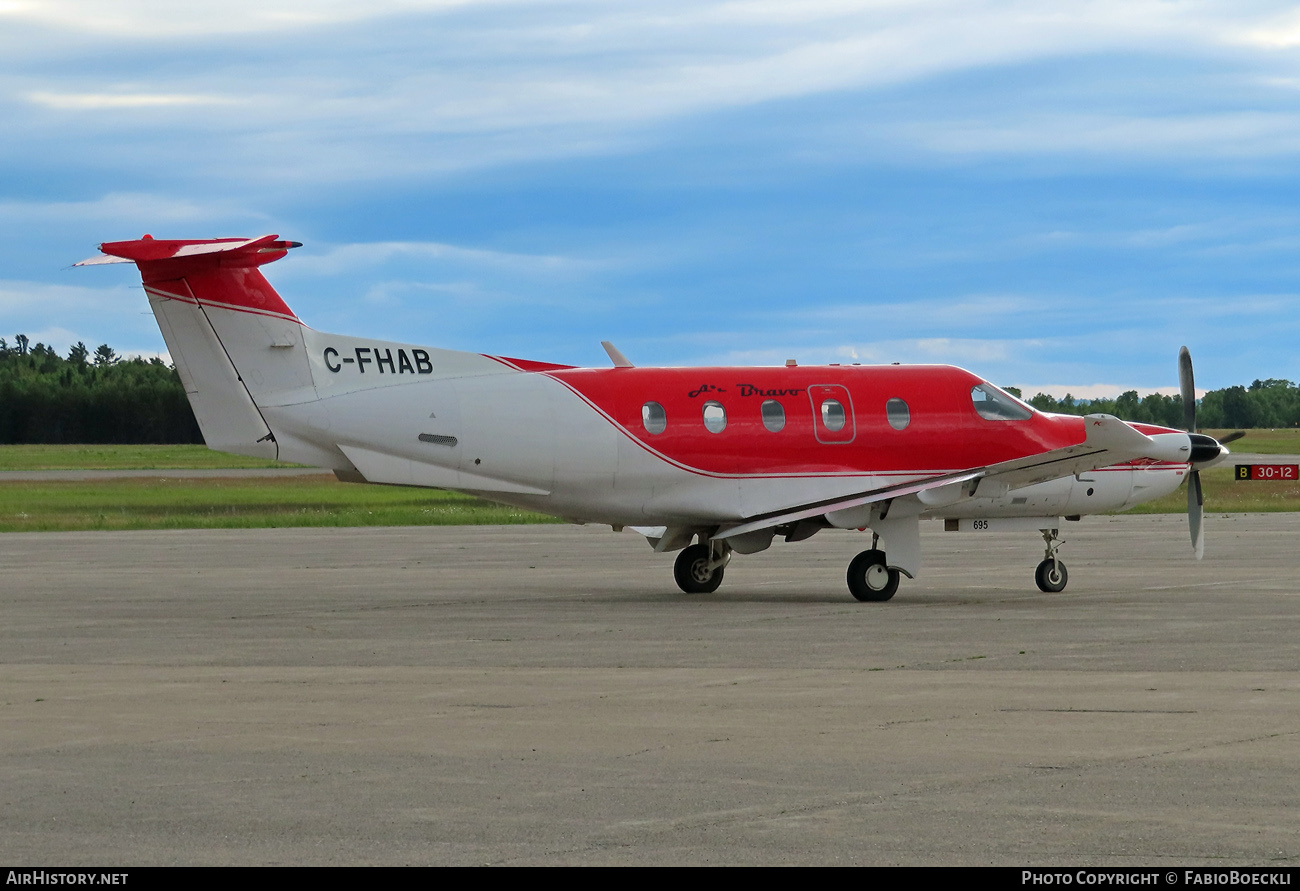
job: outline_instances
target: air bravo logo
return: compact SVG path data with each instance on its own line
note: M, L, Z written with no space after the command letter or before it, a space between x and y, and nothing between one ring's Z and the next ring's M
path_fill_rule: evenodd
M765 389L749 383L738 383L739 395L743 397L768 397L797 396L804 392L804 388L787 388ZM689 392L688 397L693 398L710 393L726 393L727 389L710 383L704 383L699 387Z
M747 383L738 384L741 397L759 396L764 397L797 396L803 392L805 388L782 388L766 389Z
M366 365L374 365L378 373L410 374L431 374L434 368L427 351L422 349L411 349L409 357L406 350L398 348L394 357L394 351L389 348L355 348L352 356L341 356L339 351L332 347L326 347L322 353L326 367L333 373L339 373L345 365L355 365L360 374L367 373Z

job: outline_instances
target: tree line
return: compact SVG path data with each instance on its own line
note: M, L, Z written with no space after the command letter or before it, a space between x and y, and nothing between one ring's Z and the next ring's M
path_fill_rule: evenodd
M156 358L147 361L141 358L123 360L105 343L92 352L81 341L72 347L66 358L42 343L31 345L26 335L17 335L13 344L0 337L0 444L79 444L203 443L202 436L175 369Z
M79 341L65 358L41 342L31 346L28 337L19 333L12 344L0 336L0 444L200 443L204 442L176 370L159 359L121 359L111 347L102 343L93 353ZM1198 405L1198 424L1205 428L1271 428L1300 426L1300 387L1288 380L1270 379L1208 392ZM1154 393L1142 397L1132 389L1113 399L1078 400L1067 393L1061 400L1040 392L1027 401L1042 411L1072 414L1108 413L1127 420L1179 428L1183 422L1182 398ZM1023 398L1020 390L1006 389Z
M1300 426L1300 387L1287 379L1256 380L1248 386L1235 386L1207 392L1197 406L1197 425L1202 428L1230 428L1239 429L1293 427ZM1176 428L1182 428L1184 411L1181 397L1153 393L1141 398L1135 390L1130 390L1113 399L1105 398L1081 400L1067 394L1059 400L1041 392L1026 401L1043 411L1082 415L1096 413L1110 414L1128 421L1151 423Z

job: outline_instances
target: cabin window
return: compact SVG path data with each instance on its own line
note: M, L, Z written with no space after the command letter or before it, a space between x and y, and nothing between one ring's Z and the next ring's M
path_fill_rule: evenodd
M910 410L908 405L903 399L895 397L888 400L886 407L887 419L892 428L902 431L910 425Z
M786 416L782 404L776 400L765 400L761 406L761 412L763 423L766 429L774 433L782 431L786 423Z
M705 426L708 431L714 433L719 433L726 429L727 423L726 412L723 405L714 401L708 401L703 408L703 417Z
M823 424L828 431L837 432L845 428L847 417L843 404L837 400L828 399L821 402L821 412Z
M1027 420L1033 416L1033 410L1009 394L986 382L972 388L971 395L977 413L982 417L989 420Z
M667 420L666 413L662 405L656 402L651 401L644 404L642 408L642 415L643 425L646 431L653 435L661 434L666 430Z

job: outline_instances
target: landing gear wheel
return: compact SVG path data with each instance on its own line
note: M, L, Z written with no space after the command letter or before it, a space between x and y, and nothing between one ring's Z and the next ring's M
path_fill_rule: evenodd
M884 552L877 549L870 549L860 553L850 563L847 574L847 581L850 592L858 601L869 602L882 602L890 600L899 587L900 575L898 570L887 567Z
M1065 564L1051 559L1045 559L1037 567L1035 573L1035 581L1040 590L1047 593L1056 593L1062 591L1066 586L1068 579L1068 574Z
M722 582L725 566L710 568L713 558L711 545L706 544L695 544L687 547L681 551L674 565L674 578L680 589L687 594L705 594L715 592Z

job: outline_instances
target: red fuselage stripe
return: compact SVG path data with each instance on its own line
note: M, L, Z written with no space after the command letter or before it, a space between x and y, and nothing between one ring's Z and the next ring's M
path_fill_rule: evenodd
M144 285L146 292L161 297L186 303L223 309L244 313L286 320L303 324L296 316L268 310L264 310L212 300L176 294L162 290L152 285Z

